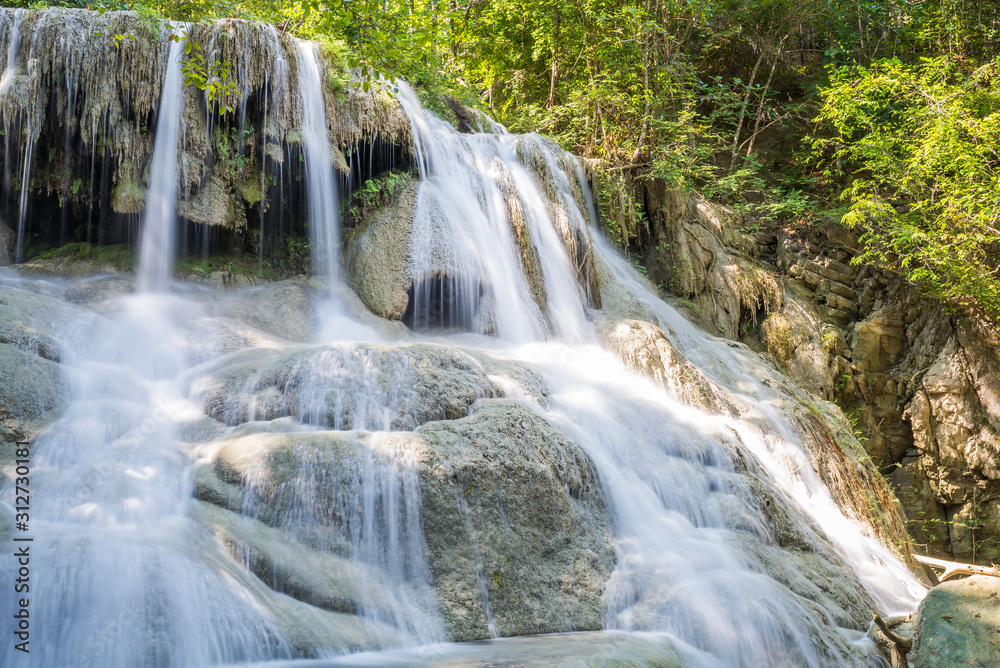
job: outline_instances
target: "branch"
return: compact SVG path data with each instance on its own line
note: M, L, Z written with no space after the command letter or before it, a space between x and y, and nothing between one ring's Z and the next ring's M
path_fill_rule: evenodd
M970 564L966 564L937 559L920 555L912 555L917 562L943 570L943 574L938 578L940 582L944 582L950 578L959 575L983 575L987 576L1000 577L1000 568L992 567L987 567Z
M890 640L904 653L909 652L912 646L912 639L902 637L897 635L890 629L886 623L874 610L871 614L873 620L885 636Z

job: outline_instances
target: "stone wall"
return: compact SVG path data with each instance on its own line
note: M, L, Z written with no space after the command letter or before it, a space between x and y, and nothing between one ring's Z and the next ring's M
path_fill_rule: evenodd
M996 327L971 313L952 310L926 299L901 278L852 263L859 250L858 236L835 222L803 229L758 228L753 235L745 232L744 222L717 206L645 185L650 228L644 250L650 273L666 291L676 294L706 329L769 353L779 368L801 387L841 406L872 459L889 481L901 502L916 549L961 560L1000 561L1000 335ZM779 286L776 300L765 287L747 290L751 297L742 303L731 278L736 264L744 276L763 271ZM755 278L754 285L767 287L767 278Z

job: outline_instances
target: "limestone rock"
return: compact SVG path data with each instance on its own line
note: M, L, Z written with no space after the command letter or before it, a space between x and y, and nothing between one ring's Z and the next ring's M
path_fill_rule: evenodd
M236 219L236 214L231 196L225 184L220 177L213 174L200 188L191 200L178 200L177 214L193 222L214 226L232 226Z
M68 381L59 364L64 344L92 339L102 326L100 317L58 299L59 288L25 282L17 287L0 286L0 377L3 381L0 385L0 464L4 469L0 476L0 484L13 454L13 445L16 440L33 438L36 432L59 415L65 407L69 388ZM52 294L44 293L47 287Z
M446 628L454 641L486 637L487 601L496 627L502 636L601 629L601 596L614 565L610 518L594 466L582 449L533 413L508 399L483 401L479 412L459 421L432 423L417 432L432 454L420 472L423 526L432 574Z
M500 394L479 363L472 357L456 349L434 344L411 344L399 346L342 344L290 352L281 350L252 349L219 360L196 372L189 380L189 386L200 398L208 415L235 425L251 420L267 420L290 415L308 423L344 429L359 428L409 430L432 420L461 418L466 415L476 400ZM322 388L322 392L299 391L299 387Z
M316 331L316 307L317 295L310 287L286 281L252 288L238 293L225 300L218 308L219 315L238 320L269 334L293 341L305 341Z
M380 208L362 232L352 231L353 241L349 243L346 262L349 284L373 313L389 320L398 320L402 315L408 302L407 289L410 283L407 271L412 220L419 183L414 180L397 195L391 203Z
M15 441L30 440L38 429L58 415L65 406L68 387L58 364L21 349L9 343L0 343L0 377L3 381L0 385L0 464L3 468L0 472L0 485L13 475L12 467Z
M226 439L214 458L213 471L198 474L196 492L203 501L207 520L236 553L251 554L251 567L275 587L283 585L292 596L336 612L379 605L378 574L349 574L367 566L342 560L352 552L350 524L361 519L350 504L373 456L393 470L398 465L401 484L413 479L419 486L419 518L430 570L428 576L449 640L470 640L490 637L490 622L502 636L601 629L601 595L614 565L610 518L593 464L578 446L530 410L513 400L480 400L474 413L460 419L426 424L416 432L380 433L308 431L288 419L242 426ZM308 493L309 506L300 506L300 493ZM418 509L403 505L408 517ZM358 581L367 583L366 591L356 589ZM321 471L324 484L314 486Z
M627 367L637 373L650 377L678 400L710 410L717 410L719 401L711 386L697 369L680 355L660 328L650 323L637 320L617 320L603 319L597 324L605 347L617 355Z
M768 351L778 364L784 367L790 378L801 387L827 400L833 399L837 368L834 357L838 349L842 352L844 347L843 336L839 329L828 325L824 327L823 320L809 299L805 290L793 282L786 281L783 302L780 309L771 313L762 324L763 341Z
M14 259L16 240L16 233L0 220L0 266L10 265Z
M136 281L131 277L117 276L105 276L82 279L66 291L66 298L69 302L94 308L113 300L134 290Z
M973 576L967 579L947 581L932 589L921 604L917 616L913 647L908 657L911 668L942 668L946 667L992 668L1000 664L1000 578L985 576Z
M687 198L651 185L647 192L647 201L650 212L650 245L656 252L647 253L646 263L654 281L663 285L668 292L691 299L703 318L715 332L729 338L737 339L742 321L756 321L758 313L776 309L780 306L781 290L771 274L749 259L754 243L750 237L738 230L738 222L730 212L721 207L696 198Z

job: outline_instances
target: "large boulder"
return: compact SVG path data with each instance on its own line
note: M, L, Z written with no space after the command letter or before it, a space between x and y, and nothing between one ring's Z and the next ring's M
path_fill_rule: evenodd
M0 343L0 377L3 381L0 385L0 462L4 466L0 473L0 484L4 483L4 476L11 477L15 441L30 440L39 429L56 417L65 408L68 390L68 385L58 364L8 343Z
M226 297L217 308L218 315L238 320L268 334L293 341L307 341L316 330L316 304L319 298L316 292L311 286L289 281L282 281L248 289Z
M0 461L8 474L7 463L13 459L14 443L19 440L30 440L45 425L56 418L64 410L68 397L69 383L59 363L66 344L90 339L100 326L99 316L68 304L45 292L45 287L16 281L0 286L0 380Z
M436 607L447 640L464 640L601 628L601 596L614 566L610 516L592 463L580 447L525 406L507 399L480 400L474 412L458 419L428 423L415 432L372 433L307 430L287 418L241 426L222 442L209 468L196 475L197 495L204 503L204 518L235 554L242 555L265 581L297 598L333 612L381 613L417 635L432 636L435 630L423 627ZM433 588L429 601L416 596L424 586ZM385 514L365 519L388 503ZM388 550L390 540L399 540L396 550Z
M482 364L471 356L457 349L430 343L400 345L368 344L336 344L309 349L253 348L230 355L193 371L187 385L205 408L207 414L234 426L253 420L267 420L290 415L305 423L342 429L377 429L410 430L429 421L464 417L477 399L496 396L501 393L490 380Z
M351 229L346 263L349 283L372 312L388 320L399 320L405 310L409 299L407 292L411 280L407 272L411 230L419 183L414 180L399 192L389 204L380 208L363 229Z
M994 668L1000 664L1000 578L977 575L967 579L947 581L931 589L918 610L912 649L908 656L911 668Z

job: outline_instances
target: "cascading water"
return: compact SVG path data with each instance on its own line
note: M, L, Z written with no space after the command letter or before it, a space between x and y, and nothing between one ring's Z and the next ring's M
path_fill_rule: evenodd
M164 290L173 267L176 226L177 160L178 144L183 106L181 62L184 50L184 42L179 39L170 43L166 72L157 117L157 127L147 200L143 215L138 274L138 284L142 291ZM179 26L171 33L176 37L181 37L183 26Z
M139 294L89 298L109 283L61 284L21 279L0 268L0 308L28 307L18 354L40 355L39 332L66 379L64 411L32 442L33 657L39 665L202 666L325 657L319 665L552 664L603 657L656 666L866 666L878 661L862 630L872 598L885 611L912 609L921 590L899 561L842 514L817 473L791 419L780 412L781 391L760 381L763 367L754 356L700 333L658 298L590 226L595 217L580 165L539 136L461 134L421 108L413 91L399 84L420 171L406 257L410 333L366 313L339 278L337 195L316 45L298 42L298 77L312 251L324 294L310 303L327 313L332 292L344 303L335 326L288 306L310 292L300 281L227 294L188 286L183 297L169 294L181 100L179 43L171 44L162 91L138 274ZM631 371L597 343L612 316L595 308L591 271L600 272L606 295L630 300L629 315L655 322L719 402L718 411L699 408ZM494 637L510 627L572 631L579 606L576 577L597 572L601 549L614 556L600 585L600 633L502 641L486 645L441 645L459 627L470 637ZM535 571L572 543L575 530L599 536L562 575L543 583L560 603L547 618L531 606L548 593L516 590L519 571ZM553 497L568 508L553 530L519 533L510 519L521 506ZM503 481L494 467L516 457L528 460L526 480ZM558 448L527 437L532 419L546 426ZM489 535L522 540L513 563ZM449 548L450 535L469 537L445 565L431 560ZM4 666L31 665L7 643L0 652ZM0 573L15 565L7 548L0 552ZM496 509L496 526L483 523L483 508ZM531 497L510 498L518 483ZM379 649L363 657L332 654ZM285 73L274 68L275 91ZM10 482L1 497L14 500Z
M650 318L657 321L687 358L723 387L728 388L756 419L732 421L731 427L771 476L777 487L830 536L839 553L853 569L883 609L897 612L913 609L922 597L922 588L897 558L872 537L866 535L842 513L814 468L810 457L786 419L773 406L773 392L748 371L749 360L722 341L712 339L697 331L683 316L653 295L637 272L611 250L603 239L596 235L595 242L601 257L617 280L623 283L648 311Z
M325 277L331 287L337 282L339 271L339 236L337 187L334 176L327 129L325 106L320 76L316 44L308 42L298 42L299 68L299 92L302 108L303 151L305 156L313 266L316 273Z
M24 16L25 10L18 10L13 13L8 29L9 33L7 37L8 46L5 69L1 78L0 76L0 97L3 96L12 84L17 71L17 63L21 40L20 27Z
M656 298L600 238L594 242L601 262L679 339L680 350L722 388L744 401L766 427L753 426L750 420L726 420L679 404L626 373L606 352L591 346L563 348L553 342L512 351L542 369L555 390L547 416L571 431L594 459L612 499L621 534L618 544L619 568L606 595L606 626L630 630L665 631L728 666L790 665L809 666L851 662L830 635L819 646L801 621L811 614L805 604L768 574L767 555L748 552L727 528L726 508L720 506L720 497L739 494L731 451L749 452L793 501L822 527L885 609L913 609L922 590L899 561L842 516L786 422L767 403L763 385L745 370L747 362L728 347L699 334L671 308ZM580 294L558 232L546 215L539 190L512 152L494 149L514 178L542 264L550 313L561 315L560 337L573 342L587 326L579 323L567 333L564 325L583 321L569 314L580 308ZM405 106L420 140L417 147L431 155L421 162L434 165L443 181L471 171L463 149L447 154L438 147L462 141L450 126L423 115L410 92L404 89ZM579 230L581 211L567 196L568 176L543 147L542 154L570 223ZM475 136L480 146L509 144L508 136ZM497 329L503 332L505 312L496 311ZM562 294L562 308L557 307L553 294ZM423 219L414 220L414 236ZM571 294L577 309L567 307ZM737 511L752 517L750 507Z
M517 198L511 183L502 184L501 179L508 176L499 155L497 143L480 135L464 136L445 130L448 124L437 118L423 114L415 94L405 83L399 83L400 100L410 119L421 179L414 218L408 274L414 285L410 304L414 329L423 329L445 317L445 321L472 322L479 312L482 319L475 328L484 331L492 329L498 338L513 341L530 341L543 337L546 326L541 313L532 298L509 223L508 197ZM449 289L435 288L442 279L451 285ZM481 291L487 299L480 305Z

